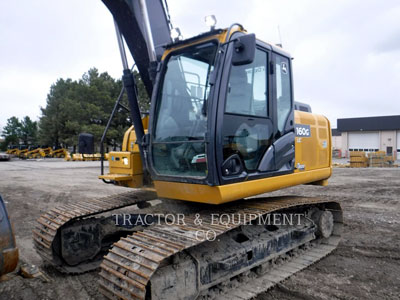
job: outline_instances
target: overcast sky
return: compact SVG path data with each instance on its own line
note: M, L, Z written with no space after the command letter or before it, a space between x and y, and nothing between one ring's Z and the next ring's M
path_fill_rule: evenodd
M204 16L214 14L218 19L217 27L224 28L235 22L241 22L249 32L254 32L258 38L274 43L280 42L278 32L279 25L283 47L293 55L295 99L310 104L314 112L326 115L336 127L336 118L400 114L400 1L394 0L377 1L361 0L290 0L248 0L244 1L226 0L167 0L173 25L181 29L184 39L208 30L204 22ZM40 107L46 106L46 97L51 84L59 78L79 79L90 67L96 67L102 72L107 71L114 77L121 77L122 69L111 15L100 0L20 0L20 1L0 1L0 128L5 125L7 118L15 115L20 118L27 115L34 119L40 118Z

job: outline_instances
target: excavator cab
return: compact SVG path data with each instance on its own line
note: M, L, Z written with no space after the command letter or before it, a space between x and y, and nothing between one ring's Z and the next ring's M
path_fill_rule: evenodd
M159 196L165 198L220 204L293 185L307 183L325 184L331 173L329 121L325 117L297 111L295 113L292 85L292 68L290 55L278 47L257 40L254 34L247 34L240 25L226 30L215 30L189 40L174 44L167 48L159 66L151 101L149 129L143 140L144 150L148 168Z
M110 174L99 176L104 180L131 187L153 186L160 198L220 204L299 184L325 184L331 174L330 133L329 121L325 117L309 113L296 111L293 93L291 56L281 48L257 39L254 34L250 34L238 23L227 29L214 29L189 39L172 41L168 35L170 25L168 17L158 1L103 1L114 16L124 70L123 82L128 95L133 126L125 136L121 153L112 152L110 156ZM128 46L151 99L151 107L148 122L142 122L133 80L128 67L122 37Z
M153 179L171 181L184 182L213 186L291 173L294 171L294 113L291 87L290 56L264 43L255 40L255 36L237 30L226 43L220 41L227 34L226 30L216 33L210 33L210 38L169 52L163 60L156 90L152 99L152 111L153 121L150 126L149 164ZM239 57L240 52L246 53Z

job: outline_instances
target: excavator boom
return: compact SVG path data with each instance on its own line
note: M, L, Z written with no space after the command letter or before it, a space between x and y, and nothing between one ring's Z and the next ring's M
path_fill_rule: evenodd
M149 96L153 93L153 84L150 67L152 61L151 52L154 51L156 61L159 61L165 49L165 46L171 43L170 31L171 25L163 0L102 0L112 14L116 23L125 40L134 60ZM146 17L151 25L151 36L148 35L144 24ZM141 5L146 4L148 15L143 15ZM153 50L150 45L155 45Z

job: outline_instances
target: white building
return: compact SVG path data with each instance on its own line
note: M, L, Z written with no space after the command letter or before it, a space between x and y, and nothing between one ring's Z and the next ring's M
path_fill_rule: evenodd
M387 155L393 155L395 158L400 159L400 115L395 116L388 116L372 117L337 119L337 133L334 128L333 131L332 144L334 149L340 149L341 151L342 157L348 157L350 151L359 151L372 152L380 150L381 151L385 151Z

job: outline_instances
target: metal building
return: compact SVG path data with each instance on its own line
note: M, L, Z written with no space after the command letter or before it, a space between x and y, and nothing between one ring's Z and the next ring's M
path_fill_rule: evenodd
M381 116L373 117L353 118L337 119L337 130L341 135L340 142L336 136L336 142L333 140L333 147L341 150L342 157L348 157L350 151L359 151L372 152L380 150L381 151L385 151L387 155L391 155L400 160L400 115L396 115L394 116Z

